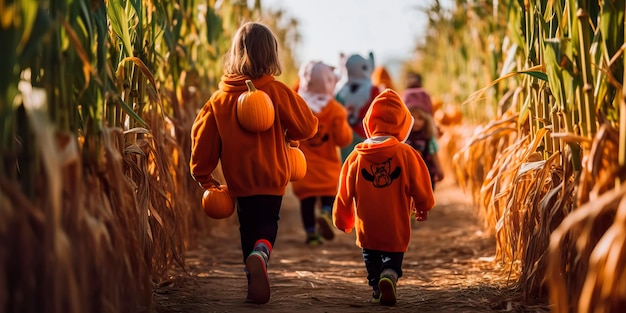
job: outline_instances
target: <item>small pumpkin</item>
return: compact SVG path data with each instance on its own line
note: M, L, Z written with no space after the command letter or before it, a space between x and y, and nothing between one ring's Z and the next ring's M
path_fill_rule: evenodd
M220 185L211 187L205 190L202 197L202 206L205 213L210 217L216 219L222 219L230 217L233 213L235 209L235 205L233 197L230 194L226 185Z
M288 146L288 158L290 169L290 181L296 181L301 179L305 176L307 169L307 162L304 154L299 148L299 141L290 141L287 146Z
M457 107L456 106L446 111L446 115L450 116L449 117L450 123L452 125L456 125L461 124L463 117L461 110Z
M270 98L263 90L257 90L251 80L246 80L245 82L249 90L239 96L236 109L238 122L245 130L252 132L262 132L268 130L273 125L275 118L275 112L272 100Z
M462 120L462 112L456 107L451 107L453 108L442 109L435 111L434 118L437 124L446 126L455 125L461 124Z

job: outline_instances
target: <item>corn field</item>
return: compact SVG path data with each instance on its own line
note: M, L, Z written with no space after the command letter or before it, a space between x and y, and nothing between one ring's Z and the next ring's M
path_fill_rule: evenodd
M419 57L407 66L418 68L427 73L438 73L426 84L448 103L458 106L476 125L472 135L464 139L465 145L454 156L458 181L472 196L475 208L497 240L497 260L519 276L517 284L524 301L529 303L548 300L554 312L614 312L626 306L626 292L624 288L626 227L624 221L626 202L624 181L626 177L626 120L624 78L625 1L541 1L456 1L457 8L444 10L437 0L428 10L429 28L424 43L418 46Z
M221 74L221 58L230 44L230 38L243 20L267 18L283 43L294 43L298 36L288 27L295 25L281 11L262 14L260 0L249 5L247 1L148 1L128 0L72 1L0 0L0 39L3 43L0 77L0 243L0 312L150 312L152 304L152 293L155 286L165 281L172 266L184 267L184 252L211 223L207 218L199 218L201 189L191 180L188 168L190 128L197 111L215 88ZM288 44L282 62L291 64Z
M197 111L215 89L221 73L221 58L230 45L230 38L243 20L262 20L272 27L280 42L284 81L295 81L298 68L291 49L300 40L296 22L284 12L263 10L260 1L161 1L118 0L72 1L0 0L0 39L3 43L0 68L0 312L150 312L154 287L167 282L171 267L185 268L184 254L212 224L199 207L201 190L191 179L188 168L189 132ZM455 1L456 7L445 10L438 1L424 9L430 20L423 41L417 44L417 57L405 66L433 75L425 78L425 86L439 98L445 108L462 110L465 124L444 126L443 151L455 165L456 179L472 197L476 211L497 240L496 261L510 268L524 302L549 302L554 312L614 312L626 305L623 277L626 271L626 104L624 84L625 1L511 1Z

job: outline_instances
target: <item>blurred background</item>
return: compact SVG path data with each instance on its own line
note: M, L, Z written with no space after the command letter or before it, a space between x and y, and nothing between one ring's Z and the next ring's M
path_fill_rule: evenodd
M197 112L216 89L221 73L221 58L228 48L233 34L244 20L262 21L272 28L279 40L283 74L278 78L291 86L296 80L299 63L312 57L337 66L339 53L374 54L376 65L387 67L396 86L404 86L403 74L413 70L424 74L424 88L433 96L434 116L441 130L440 145L447 173L472 197L475 210L496 240L497 250L494 266L506 266L519 275L518 288L525 301L549 301L556 312L614 312L626 306L623 288L626 212L626 105L624 101L624 26L625 0L591 1L410 1L180 0L76 0L72 1L0 0L0 175L0 312L139 312L151 309L153 288L167 279L170 268L184 265L184 254L219 221L207 219L200 207L201 188L189 176L190 129Z

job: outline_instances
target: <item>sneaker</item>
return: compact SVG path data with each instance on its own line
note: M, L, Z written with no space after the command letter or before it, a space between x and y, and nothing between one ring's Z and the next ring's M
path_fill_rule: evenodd
M380 304L380 300L381 294L380 290L374 290L372 294L372 299L369 301L373 304Z
M381 293L380 298L380 303L384 305L392 306L396 304L397 297L396 290L397 274L392 270L386 269L381 275L378 285Z
M323 244L323 240L322 239L318 233L308 233L307 236L305 243L310 246L315 246Z
M246 259L246 267L249 274L248 291L247 301L259 304L264 304L268 302L270 298L270 286L267 271L267 267L266 258L262 252L258 251L253 251Z
M319 230L320 233L324 239L328 240L332 240L334 237L333 226L331 214L327 211L322 211L319 215L316 220Z

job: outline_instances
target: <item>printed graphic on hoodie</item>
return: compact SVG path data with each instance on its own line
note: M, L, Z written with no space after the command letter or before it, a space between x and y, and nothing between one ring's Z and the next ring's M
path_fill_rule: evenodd
M368 181L372 182L374 187L379 188L383 188L389 186L394 180L400 176L401 172L401 168L397 165L391 173L391 162L392 158L390 158L384 162L380 163L373 163L370 167L371 173L365 168L361 169L361 173L364 178Z

